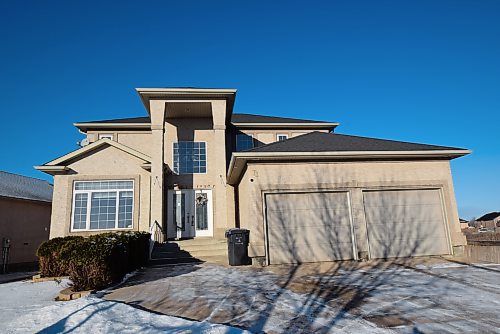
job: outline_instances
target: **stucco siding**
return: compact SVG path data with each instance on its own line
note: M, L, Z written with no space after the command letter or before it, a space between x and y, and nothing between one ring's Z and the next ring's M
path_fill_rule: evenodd
M121 180L125 179L134 180L134 201L133 230L142 231L149 231L150 197L150 174L140 166L144 161L120 150L114 147L108 146L108 147L94 151L83 157L68 164L71 171L68 175L56 175L54 178L54 189L53 202L57 204L53 207L51 219L51 229L50 238L68 235L88 235L96 233L87 231L71 232L71 218L73 191L73 181L110 180Z
M165 125L165 138L164 159L166 164L172 168L173 164L173 143L180 141L197 141L206 143L206 149L207 169L206 173L194 174L187 174L179 175L171 173L166 176L167 189L172 189L176 188L183 189L203 189L212 190L214 215L213 219L214 225L214 236L217 238L223 238L225 229L229 227L234 227L234 202L231 187L225 183L225 176L226 170L221 171L217 169L218 160L225 159L226 145L226 139L220 140L216 138L216 132L213 128L212 118L188 118L184 119L178 119L168 120ZM226 196L219 196L219 193L226 193ZM222 199L227 197L227 201Z
M135 150L145 154L151 156L151 132L117 132L117 141Z
M349 192L355 237L359 253L367 250L367 236L363 202L362 190L370 189L427 188L440 189L442 194L446 221L453 246L466 244L465 238L460 229L449 163L448 161L420 161L408 162L375 162L285 163L281 164L267 163L250 163L239 184L239 214L241 227L247 228L251 230L250 256L265 256L265 243L263 201L263 194L267 192L275 192L295 190L304 191L327 190L345 190Z

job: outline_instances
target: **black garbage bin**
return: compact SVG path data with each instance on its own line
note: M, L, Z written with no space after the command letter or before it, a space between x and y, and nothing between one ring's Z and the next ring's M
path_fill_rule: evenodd
M250 231L246 229L233 228L226 231L225 235L227 239L228 247L228 251L229 265L234 266L247 265L251 263L251 261L248 255L249 233Z

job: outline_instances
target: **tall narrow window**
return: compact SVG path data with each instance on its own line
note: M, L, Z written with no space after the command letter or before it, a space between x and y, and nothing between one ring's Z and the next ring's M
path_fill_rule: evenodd
M245 134L237 134L236 139L236 151L243 151L248 150L254 147L254 139L251 135Z
M73 217L72 230L92 230L115 229L127 229L132 228L133 223L134 185L130 179L125 181L75 181L74 186Z
M179 174L187 174L206 173L207 169L206 142L201 142L181 141L173 144L173 158L174 164L173 169L174 173Z

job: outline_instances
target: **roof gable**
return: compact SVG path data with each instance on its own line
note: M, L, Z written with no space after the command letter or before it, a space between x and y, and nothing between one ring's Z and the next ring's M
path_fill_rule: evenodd
M39 167L48 166L55 166L62 165L66 162L73 159L92 151L97 149L104 145L112 146L120 150L136 157L150 163L151 161L151 157L122 144L112 140L105 138L97 141L65 155L61 157L51 161Z

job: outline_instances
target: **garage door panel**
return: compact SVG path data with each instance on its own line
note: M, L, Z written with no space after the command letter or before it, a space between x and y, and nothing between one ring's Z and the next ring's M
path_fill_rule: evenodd
M386 258L401 257L422 256L431 255L448 254L447 239L431 239L425 238L421 239L395 238L388 244L385 238L373 238L369 240L372 258Z
M326 230L322 227L309 227L305 228L299 227L295 228L273 229L269 229L269 236L270 240L274 240L274 243L278 243L280 239L289 242L296 242L305 243L311 246L319 242L330 242L333 244L342 242L342 240L346 240L351 244L351 230L350 226L343 227L337 226Z
M370 197L370 202L366 204L367 207L374 206L380 206L395 205L412 203L414 205L436 204L440 205L440 199L436 195L437 190L431 189L419 189L415 190L387 190L383 191L383 195L381 196L382 191L366 191L364 194L368 197ZM403 191L404 193L404 199L400 196Z
M423 205L416 204L414 205L389 205L389 204L382 207L378 206L374 207L365 207L365 213L367 217L374 220L387 219L398 221L408 219L418 220L422 221L433 220L442 215L442 208L441 204ZM418 215L414 215L416 206L419 210Z
M374 235L380 234L385 236L389 239L403 235L409 239L412 237L418 238L429 237L433 237L437 229L441 229L442 225L442 220L428 220L430 221L422 220L412 220L390 221L389 220L382 223L370 223L370 229ZM441 234L440 230L438 234Z
M346 210L333 210L335 211L321 210L316 211L308 210L291 210L287 211L278 211L268 212L268 222L270 230L278 229L276 230L303 228L308 228L321 227L325 230L338 227L339 226L350 227L350 223L349 212Z
M347 193L343 192L330 193L326 192L302 193L270 194L266 195L266 207L269 257L271 264L341 260L353 258L351 224Z
M268 210L275 211L287 211L291 209L295 210L302 209L310 210L315 209L322 209L326 207L330 209L339 209L344 210L348 203L346 193L330 193L320 192L318 193L284 193L269 195L266 196L266 203Z
M369 191L363 193L370 254L372 258L399 257L412 256L449 254L449 248L440 195L438 190L415 190Z
M334 247L329 243L321 244L323 243L316 243L314 248L307 244L302 244L298 243L289 248L290 245L278 245L269 248L270 260L271 264L290 263L298 263L311 262L313 258L316 261L324 261L345 260L352 259L352 251L350 243L346 243L340 244Z

